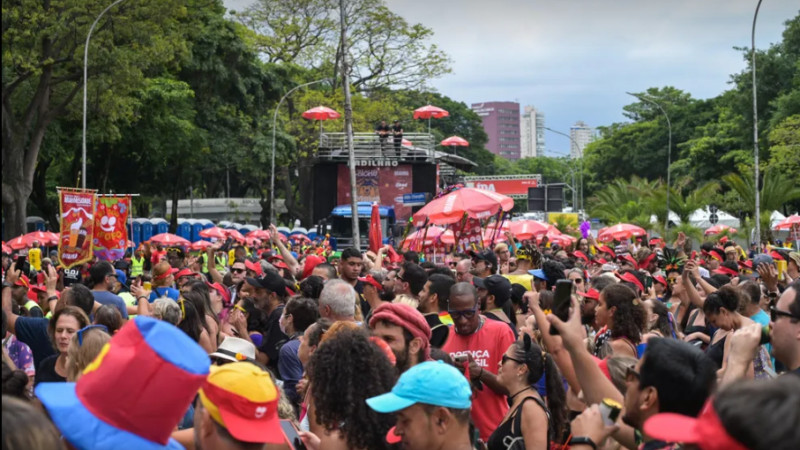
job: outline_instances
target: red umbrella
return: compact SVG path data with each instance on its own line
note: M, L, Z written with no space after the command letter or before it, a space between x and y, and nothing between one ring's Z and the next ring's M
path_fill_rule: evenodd
M35 240L41 245L45 245L49 241L49 237L47 233L42 231L34 231L23 236L26 240L32 244Z
M261 241L260 239L255 237L250 237L249 235L245 237L245 242L248 247L257 247L261 245Z
M413 146L413 143L410 141L406 139L403 139L402 142L402 146L409 147Z
M719 234L725 230L729 230L729 232L734 233L738 232L735 228L729 227L730 226L719 224L721 225L715 225L705 230L704 235L706 236Z
M295 241L302 242L311 242L310 238L309 237L303 234L299 233L298 234L294 234L290 236L290 239Z
M646 231L642 228L631 224L619 224L605 228L598 233L598 240L601 241L606 242L614 240L622 240L645 235Z
M486 190L473 188L462 188L434 200L418 211L413 217L416 224L423 224L427 218L431 224L447 224L459 222L466 213L469 217L477 219L485 219L497 214L499 210L508 211L514 207L514 201L509 197Z
M782 229L790 230L795 225L800 226L800 215L795 214L788 217L775 226L775 230L784 230Z
M239 242L245 242L245 239L243 235L238 231L234 229L225 229L223 230L226 235L226 236L230 237Z
M427 231L427 236L424 228L417 231L411 234L402 242L401 247L405 249L409 248L413 243L418 242L424 247L425 247L435 244L437 240L443 244L450 245L455 244L455 239L453 231L443 228L434 226L430 226ZM423 241L423 236L425 240Z
M187 246L191 244L189 241L179 236L169 233L162 233L152 237L150 240L152 242L159 243L166 246L173 245L182 245Z
M207 248L213 245L212 243L208 241L200 240L189 245L189 250L196 251L202 251L207 250Z
M6 243L7 246L14 250L20 250L29 247L30 243L25 236L19 236L11 240Z
M443 146L469 146L469 142L464 139L460 137L456 136L452 136L452 137L446 139L441 142L442 147Z
M546 236L550 242L558 244L565 247L577 241L577 239L572 236L566 234L562 234L556 230L549 232L546 235Z
M46 235L48 245L53 246L58 245L60 239L60 235L56 233L52 232L45 232L45 237Z
M489 245L492 241L493 237L495 243L506 242L507 240L504 234L500 233L495 234L494 229L486 229L483 234L483 240L486 245Z
M227 236L224 229L217 227L212 227L200 231L199 234L200 237L209 238L221 239L225 239Z
M515 221L511 223L511 232L517 239L524 240L528 240L534 238L540 238L555 229L552 225L534 220Z
M251 238L256 238L262 240L269 240L270 238L270 234L268 230L259 229L249 232L246 236L246 237Z
M379 209L379 205L373 202L371 210L371 218L369 230L369 250L376 254L382 245L383 241Z
M11 248L4 243L2 243L2 252L9 254L10 254L14 251Z
M414 120L421 119L428 119L429 125L429 135L430 133L430 118L444 118L449 116L449 112L443 109L430 105L426 105L426 106L416 109L413 116Z
M309 120L327 120L336 119L340 118L340 114L334 110L323 106L319 106L314 108L310 109L302 114L303 117Z

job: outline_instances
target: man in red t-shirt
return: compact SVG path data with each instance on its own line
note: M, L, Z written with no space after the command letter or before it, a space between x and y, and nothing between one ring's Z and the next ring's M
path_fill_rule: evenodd
M451 333L442 349L450 355L460 367L463 361L469 361L469 375L473 383L481 382L483 386L482 390L478 390L474 396L471 416L475 426L479 429L481 439L485 442L501 422L508 410L508 406L506 402L507 390L499 384L495 375L503 355L516 339L510 328L504 323L487 319L479 314L479 303L476 288L469 283L461 282L453 286L450 292L448 310L453 320L455 333Z

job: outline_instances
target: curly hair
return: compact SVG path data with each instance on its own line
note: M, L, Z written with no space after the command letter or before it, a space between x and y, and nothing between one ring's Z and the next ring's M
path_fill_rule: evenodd
M547 278L546 285L548 290L551 290L556 284L559 279L566 279L565 272L565 267L562 263L552 260L543 262L542 269Z
M324 279L318 276L312 275L300 282L299 286L300 290L299 294L305 297L310 298L314 300L318 303L319 298L324 287Z
M609 328L611 331L611 338L617 338L625 337L635 344L641 342L642 331L645 321L645 312L635 292L630 288L621 284L607 286L600 294L604 298L608 309L616 308Z
M396 422L392 414L374 414L365 404L366 399L389 392L396 382L396 371L381 349L370 341L368 334L363 330L342 330L332 339L325 341L311 356L309 377L311 381L311 392L316 414L316 421L328 431L338 430L345 438L348 447L374 450L389 449L385 435Z
M24 371L11 367L4 359L2 362L2 397L9 396L24 400L30 400L27 388L29 380L28 376Z
M247 328L248 332L257 332L262 334L266 333L268 326L268 316L264 311L256 307L255 303L249 298L242 298L238 304L244 309L247 314Z
M703 305L703 311L706 315L713 314L719 314L722 308L724 308L732 313L739 311L740 305L750 300L744 298L740 291L734 287L730 286L723 286L718 290L708 295Z

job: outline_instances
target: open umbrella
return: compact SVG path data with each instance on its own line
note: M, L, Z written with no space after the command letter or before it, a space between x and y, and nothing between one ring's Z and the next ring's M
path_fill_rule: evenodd
M487 190L472 188L461 188L434 200L427 204L414 215L414 223L425 223L426 218L433 224L449 224L459 222L465 214L474 219L485 219L495 215L501 210L508 211L514 207L514 201L510 197Z
M795 225L800 226L800 215L795 214L786 218L774 227L777 230L790 230Z
M414 144L410 141L406 139L402 139L402 146L407 147L412 147L413 145Z
M643 228L629 224L619 224L605 228L598 233L598 240L601 241L606 242L614 240L621 240L628 239L632 237L644 236L646 232Z
M432 105L426 105L426 106L416 109L413 116L414 120L421 119L428 119L429 125L429 135L430 133L430 118L444 118L449 116L449 112L445 110Z
M248 238L256 238L262 240L269 240L270 238L270 234L268 230L261 229L257 229L252 231L245 236Z
M334 110L323 106L319 106L306 111L301 115L308 120L315 120L319 121L320 125L320 138L322 133L322 121L327 120L331 120L340 118L340 114Z
M500 233L495 234L494 229L486 229L483 234L483 238L484 244L488 246L494 239L494 243L506 242L508 240L504 234Z
M49 239L47 232L41 231L36 231L23 235L25 239L32 244L34 241L38 242L41 246L46 246Z
M249 235L245 237L245 244L249 247L258 247L262 244L260 239L255 237L250 237Z
M533 220L524 220L522 221L511 222L510 230L514 237L520 240L528 240L534 238L540 238L556 228L549 224Z
M310 242L311 241L309 237L303 234L299 233L295 234L292 234L289 238L289 239L294 241L300 243Z
M238 230L232 229L225 229L223 230L226 235L226 236L230 237L239 242L245 242L245 238L244 237Z
M13 251L10 247L5 244L7 243L2 243L2 252L7 254L11 254Z
M371 209L371 217L368 236L369 236L369 250L377 254L378 250L382 246L383 240L379 210L379 206L377 203L373 202Z
M225 239L227 236L224 229L217 227L212 227L200 231L199 236L204 238Z
M565 247L576 242L578 240L574 237L566 234L561 233L556 230L552 230L545 235L551 243L556 243L560 245Z
M189 245L189 250L196 251L203 251L209 249L207 248L213 245L212 243L208 241L200 240Z
M47 245L51 246L55 246L58 245L60 239L60 235L56 233L52 232L46 232L44 233L47 239Z
M737 231L736 229L728 226L720 224L721 225L715 225L705 230L704 235L706 236L719 234L725 230L730 230L728 231L732 233L736 233Z
M154 236L149 240L155 243L159 243L165 246L176 245L180 245L187 246L191 244L188 240L174 234L168 233L162 233Z
M409 235L401 244L401 248L406 249L410 247L413 243L418 242L424 247L426 247L434 244L438 241L444 244L449 245L455 244L455 240L454 233L450 230L440 227L430 226L427 231L427 235L424 228L417 231Z
M447 146L451 147L454 154L458 153L457 152L456 148L460 146L465 147L470 146L467 140L457 136L453 136L441 141L441 145L447 147Z
M30 243L25 236L19 236L13 239L12 239L5 244L13 250L20 250L29 247Z

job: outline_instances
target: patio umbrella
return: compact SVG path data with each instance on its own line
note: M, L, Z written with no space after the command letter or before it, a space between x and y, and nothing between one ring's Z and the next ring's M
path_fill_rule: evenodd
M245 244L249 247L258 247L260 246L262 241L258 238L254 237L250 237L249 235L245 237Z
M706 236L719 234L725 230L729 230L729 232L734 233L738 231L734 228L730 227L726 225L715 225L705 230L704 235Z
M515 202L510 197L487 190L472 188L461 188L428 203L413 216L415 223L425 223L426 218L433 224L441 225L459 222L465 214L474 219L485 219L495 215L501 210L507 212L513 208Z
M230 237L239 242L245 242L245 239L243 235L238 231L234 229L225 229L223 230L226 235L226 236Z
M444 118L449 116L449 112L445 110L432 105L426 105L426 106L416 109L413 116L414 120L421 119L428 119L429 129L429 135L430 133L430 118Z
M213 238L217 239L224 240L227 236L224 229L217 227L212 227L200 231L198 236L205 238Z
M427 236L424 228L423 228L409 235L401 244L401 248L406 249L415 242L419 241L423 248L434 244L438 241L444 244L449 245L455 244L455 239L453 231L440 227L434 226L430 226L427 231ZM422 241L424 237L424 242Z
M45 232L45 234L49 246L54 246L58 245L60 239L60 235L56 233L52 232Z
M35 240L41 245L46 246L49 239L47 232L41 231L34 231L23 236L32 245Z
M257 229L252 231L245 236L248 238L256 238L262 240L269 240L270 238L270 234L268 230L261 229Z
M645 235L646 231L642 228L631 224L619 224L605 228L598 233L598 240L601 241L606 242L614 240L622 240Z
M208 241L200 240L189 245L189 250L196 251L202 251L207 250L207 248L213 245L212 243Z
M795 214L788 217L779 223L774 227L777 230L790 230L795 225L800 226L800 215Z
M166 246L175 245L180 245L187 246L191 244L188 240L174 234L168 233L162 233L154 236L149 240L152 242L159 243Z
M455 154L457 153L456 149L460 146L465 147L470 146L467 140L457 136L453 136L441 141L441 145L447 147L447 146L452 147L453 153Z
M2 252L5 253L10 254L14 251L11 248L4 243L2 243Z
M320 137L321 139L322 127L322 121L327 120L332 120L340 118L340 114L334 110L323 106L319 106L306 111L301 115L308 120L315 120L319 121L320 127Z
M29 247L30 243L25 236L19 236L7 242L6 245L7 246L14 250L20 250Z
M511 222L510 230L513 236L520 240L529 240L535 237L538 239L555 229L552 225L534 220L524 220L522 221Z

